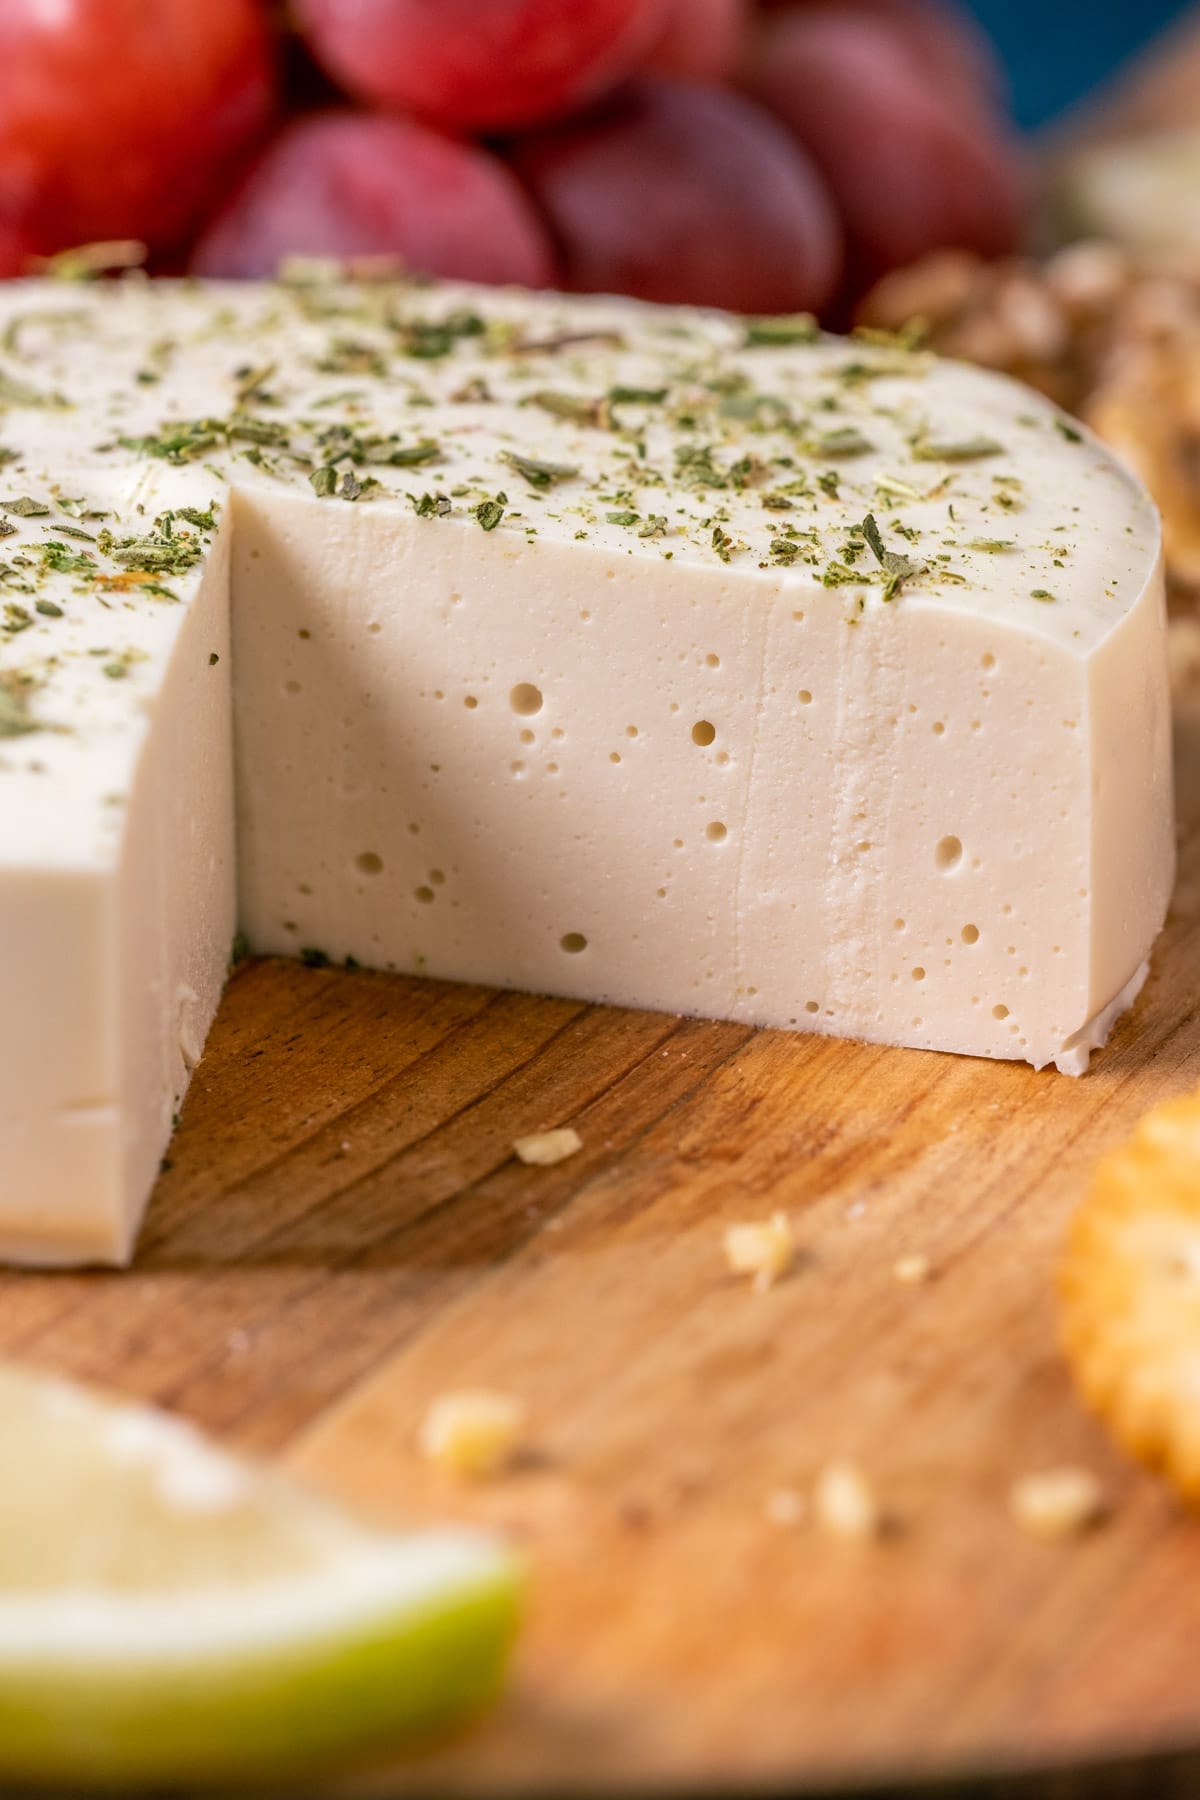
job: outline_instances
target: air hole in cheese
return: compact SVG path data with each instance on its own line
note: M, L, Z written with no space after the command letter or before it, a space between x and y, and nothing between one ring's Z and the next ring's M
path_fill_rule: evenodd
M515 713L525 716L533 715L541 711L543 704L543 695L540 689L532 683L523 682L514 686L510 694L510 705Z

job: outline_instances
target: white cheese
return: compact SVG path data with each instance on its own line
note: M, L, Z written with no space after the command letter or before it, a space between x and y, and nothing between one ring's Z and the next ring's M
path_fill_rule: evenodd
M1044 401L1000 378L887 346L760 329L721 315L458 288L217 288L129 282L83 289L19 283L0 300L0 582L0 1255L42 1263L124 1259L219 997L236 924L254 949L1077 1069L1136 990L1169 899L1173 861L1164 610L1157 520L1137 483Z

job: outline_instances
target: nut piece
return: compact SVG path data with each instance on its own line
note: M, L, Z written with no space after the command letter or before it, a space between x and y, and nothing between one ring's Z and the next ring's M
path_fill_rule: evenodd
M1101 240L1085 239L1066 246L1055 253L1044 266L1043 275L1049 289L1075 320L1100 319L1119 302L1130 283L1132 272L1128 256L1118 245Z
M495 1474L511 1462L517 1450L526 1408L513 1398L486 1390L468 1390L439 1396L430 1406L418 1432L418 1445L423 1455L437 1466L457 1476L484 1477Z
M1030 1535L1054 1542L1077 1536L1100 1522L1107 1510L1106 1497L1098 1479L1084 1468L1064 1467L1023 1477L1012 1486L1009 1505L1016 1522Z
M916 1285L925 1282L931 1274L931 1265L929 1259L923 1254L915 1253L900 1257L893 1266L893 1273L896 1280L907 1285Z
M578 1133L572 1128L567 1127L521 1137L514 1141L513 1148L518 1159L525 1165L553 1166L582 1150L582 1141Z
M724 1253L733 1274L753 1276L753 1285L756 1291L766 1291L793 1267L796 1251L795 1237L790 1220L784 1212L776 1211L768 1221L733 1224L726 1229L723 1239Z
M852 1463L836 1463L826 1466L817 1477L812 1497L814 1515L821 1528L830 1534L845 1539L864 1540L880 1536L883 1520L875 1493L860 1469Z

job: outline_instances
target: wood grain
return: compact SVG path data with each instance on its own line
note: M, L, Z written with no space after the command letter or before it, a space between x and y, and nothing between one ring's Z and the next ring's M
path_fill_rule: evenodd
M130 1274L10 1275L0 1280L0 1351L155 1399L246 1449L279 1455L315 1481L390 1520L469 1518L499 1525L526 1546L535 1572L532 1609L511 1697L478 1731L418 1765L423 1788L481 1793L690 1782L821 1784L1200 1743L1200 1532L1152 1481L1120 1465L1076 1405L1056 1350L1052 1276L1063 1225L1093 1162L1149 1105L1200 1077L1200 711L1179 721L1182 878L1148 991L1083 1082L1026 1069L385 977L252 963L233 980ZM413 1430L431 1396L460 1384L497 1386L529 1403L532 1454L505 1480L463 1490L417 1459ZM766 1522L765 1499L843 1455L862 1462L895 1520L884 1541L855 1546ZM1006 1492L1017 1475L1068 1460L1100 1472L1116 1509L1108 1526L1069 1548L1031 1542L1009 1521ZM726 1274L721 1226L778 1208L793 1215L804 1252L794 1276L763 1296ZM573 1123L586 1148L554 1169L524 1169L510 1155L517 1134ZM892 1269L909 1252L930 1257L933 1280L905 1287Z

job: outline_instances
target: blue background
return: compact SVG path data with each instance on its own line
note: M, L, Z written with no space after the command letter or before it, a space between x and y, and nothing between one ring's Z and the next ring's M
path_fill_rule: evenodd
M967 0L968 6L994 40L1009 70L1013 105L1019 122L1026 127L1038 127L1106 78L1156 33L1189 8L1183 0L1058 0Z

